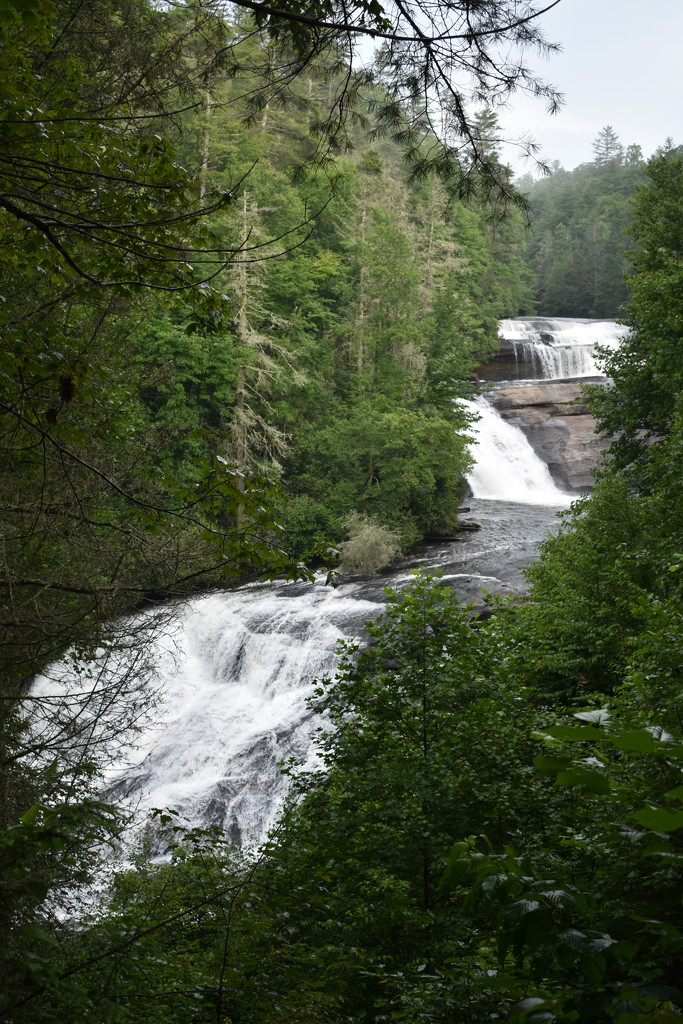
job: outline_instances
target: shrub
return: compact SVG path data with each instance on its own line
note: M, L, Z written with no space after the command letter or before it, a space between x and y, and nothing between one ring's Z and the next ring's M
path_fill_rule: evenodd
M344 571L360 573L375 573L390 563L400 553L400 544L398 535L364 515L354 512L344 524L349 534L349 540L340 545L342 556L341 567Z

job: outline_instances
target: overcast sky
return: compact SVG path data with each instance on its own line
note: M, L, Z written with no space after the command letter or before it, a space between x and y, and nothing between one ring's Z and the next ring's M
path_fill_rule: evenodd
M563 52L546 59L529 56L538 73L565 95L565 104L558 115L546 116L542 101L516 97L509 108L498 115L507 137L519 137L527 132L542 145L543 156L551 162L558 159L566 170L593 159L592 142L602 127L611 125L624 145L640 144L647 159L670 135L676 144L683 144L683 0L563 0L541 19L547 40L561 43ZM507 146L503 157L519 172L534 167L521 165L515 150Z

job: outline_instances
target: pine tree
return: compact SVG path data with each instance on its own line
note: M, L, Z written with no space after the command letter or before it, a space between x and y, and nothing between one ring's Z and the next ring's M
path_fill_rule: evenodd
M611 125L607 125L599 133L592 145L595 156L595 162L599 167L613 161L621 162L623 154L623 147L619 140L618 136Z

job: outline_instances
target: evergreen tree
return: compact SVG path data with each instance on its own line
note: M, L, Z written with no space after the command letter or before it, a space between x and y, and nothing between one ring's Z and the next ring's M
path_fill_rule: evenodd
M679 288L683 247L683 221L681 211L681 194L683 186L683 158L673 154L654 158L648 166L648 183L638 189L635 199L633 231L637 247L630 252L634 273L628 310L632 332L617 353L607 361L606 370L616 385L603 394L593 394L601 428L614 439L613 450L620 465L627 466L639 452L647 462L649 441L664 439L677 424L683 378L680 357L680 315Z
M611 125L606 125L599 133L592 145L595 156L595 162L597 166L602 166L613 161L620 163L623 156L623 147L619 140L618 136Z

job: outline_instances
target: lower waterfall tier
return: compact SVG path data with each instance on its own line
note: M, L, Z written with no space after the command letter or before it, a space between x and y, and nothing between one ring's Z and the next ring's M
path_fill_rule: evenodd
M484 592L515 593L525 589L522 568L536 557L539 542L557 522L554 507L470 499L470 514L482 528L463 535L461 540L419 545L411 556L377 577L355 577L335 589L321 584L256 585L200 597L163 611L161 626L136 620L130 624L140 640L148 628L145 672L132 657L128 689L139 687L148 709L117 742L114 758L105 775L105 797L135 811L140 821L153 808L176 810L189 825L217 825L236 842L248 845L261 841L277 818L286 787L279 765L291 759L306 764L313 755L313 733L320 723L306 707L315 678L335 672L339 638L362 640L364 623L381 612L387 587L403 587L417 567L441 571L443 583L453 588L463 602L481 602ZM68 719L78 722L104 705L113 710L126 673L125 658L117 659L115 673L111 659L104 656L79 677L69 659L57 664L33 686L34 707L46 710L35 726L53 736L50 758L58 748L60 728L69 738L72 756L88 756L87 744L100 738L86 728L83 750L74 749Z
M462 401L463 405L478 416L479 420L471 428L477 443L472 449L475 465L468 475L468 482L475 497L479 498L523 503L562 506L567 507L572 497L555 486L546 464L537 455L522 431L502 418L486 397L480 397L476 402Z

